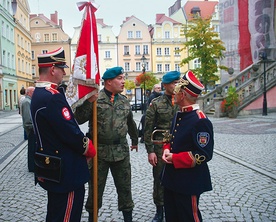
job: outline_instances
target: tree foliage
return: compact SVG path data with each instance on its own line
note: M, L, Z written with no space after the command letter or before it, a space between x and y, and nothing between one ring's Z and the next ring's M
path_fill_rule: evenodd
M218 72L218 68L227 70L227 67L218 65L217 61L224 57L223 52L225 48L222 41L219 38L218 33L214 31L214 28L210 26L211 19L202 19L200 16L193 19L187 26L183 26L183 34L186 38L186 42L184 44L184 48L180 49L180 51L188 49L188 57L183 59L180 64L181 65L187 64L195 59L199 59L201 66L192 70L195 74L201 81L207 90L207 85L214 85L219 78L216 74Z
M147 90L151 90L155 84L159 83L159 81L156 76L155 77L153 73L143 73L139 74L136 78L135 81L138 86L139 84L141 88L144 88L144 84L145 85L145 89Z
M125 82L125 88L128 90L134 89L135 87L135 82L127 79Z

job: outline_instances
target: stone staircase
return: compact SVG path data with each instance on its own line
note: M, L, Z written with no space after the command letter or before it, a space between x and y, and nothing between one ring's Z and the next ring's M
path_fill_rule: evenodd
M224 116L220 108L220 104L227 94L227 90L230 85L235 86L241 102L240 106L238 107L239 115L251 114L247 112L242 112L243 109L255 100L261 96L264 92L264 71L266 76L266 92L276 86L276 61L266 61L265 63L259 62L248 67L242 71L236 76L223 84L216 87L216 89L206 94L199 97L198 102L202 110L206 113L215 117L220 117Z

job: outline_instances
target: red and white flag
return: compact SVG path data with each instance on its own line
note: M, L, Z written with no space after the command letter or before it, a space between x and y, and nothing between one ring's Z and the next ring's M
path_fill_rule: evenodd
M69 82L66 91L66 98L70 106L74 109L78 106L82 104L86 99L90 97L98 91L100 80L100 75L98 65L99 61L98 56L98 43L97 26L95 14L97 8L94 3L94 1L82 2L76 3L80 11L85 9L82 25L80 31L80 35L77 47L76 54L73 67L73 72L70 76Z

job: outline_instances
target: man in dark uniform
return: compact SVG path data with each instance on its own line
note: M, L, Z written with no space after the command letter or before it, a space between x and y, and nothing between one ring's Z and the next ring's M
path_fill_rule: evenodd
M97 102L98 150L98 209L100 209L102 205L102 199L109 169L110 169L118 195L118 210L123 212L124 222L132 222L132 212L134 205L132 198L131 185L131 171L129 147L126 137L128 133L132 142L131 149L137 149L138 139L138 133L136 124L133 118L130 104L126 97L120 94L124 89L125 80L122 67L113 67L105 72L102 78L104 81L104 88L99 93ZM75 117L80 125L89 120L89 135L91 135L92 127L92 118L93 108L92 104L88 99L80 106L76 108ZM89 186L89 193L86 205L86 209L89 213L89 221L93 221L93 185L90 181Z
M31 106L31 112L37 143L35 162L38 163L38 154L46 154L44 161L46 167L52 163L52 156L61 158L61 175L57 182L52 181L48 176L53 174L52 170L49 174L47 169L49 175L45 177L38 170L37 164L35 168L36 181L47 191L48 198L46 222L59 221L76 222L81 220L85 191L85 183L89 181L90 176L87 163L87 159L94 157L96 152L91 140L86 137L80 129L76 121L63 93L57 90L58 86L62 81L62 79L65 74L64 68L68 68L65 61L65 57L63 48L44 54L38 55L39 79L36 84L36 87L32 97Z
M204 87L191 71L188 71L175 88L175 103L180 106L180 111L175 115L171 130L171 134L167 141L163 146L163 154L162 158L166 163L161 180L164 187L164 205L166 222L198 221L202 221L202 217L198 208L199 200L201 193L212 190L211 180L207 162L212 160L214 143L213 127L211 122L201 110L199 110L199 105L195 103L198 96Z
M164 165L164 163L162 160L162 143L154 144L151 140L151 136L153 131L157 129L160 130L169 130L170 129L173 117L178 110L178 105L174 104L174 89L180 77L180 73L177 71L172 71L165 74L162 79L162 83L165 89L164 94L152 100L146 113L145 126L145 143L148 155L148 162L153 166L152 171L154 180L153 183L153 199L156 206L156 213L152 221L153 222L162 222L164 217L163 208L164 204L163 195L163 188L160 183L160 175ZM155 135L155 139L162 141L163 137L164 137L162 132L160 132Z

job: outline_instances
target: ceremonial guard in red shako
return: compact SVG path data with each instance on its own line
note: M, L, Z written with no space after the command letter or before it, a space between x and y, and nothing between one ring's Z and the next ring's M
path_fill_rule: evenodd
M87 163L87 159L94 157L96 152L91 140L82 133L66 100L63 89L59 91L58 88L62 81L63 76L66 74L64 68L68 68L65 61L65 57L63 47L45 54L38 55L39 79L36 84L31 103L31 111L37 142L37 147L35 157L35 172L36 180L43 189L47 190L48 200L46 221L51 222L55 221L72 222L80 221L82 212L85 192L85 188L84 184L89 180L90 176Z
M163 154L162 158L166 164L161 179L164 189L164 205L166 222L202 221L202 217L198 208L199 198L203 192L212 190L211 180L207 162L212 160L214 143L213 134L213 128L212 124L196 103L196 99L204 87L190 70L180 80L178 84L175 88L175 103L180 106L180 111L176 113L172 125L170 135L167 135L167 142L163 146Z

